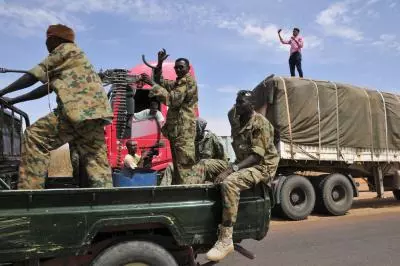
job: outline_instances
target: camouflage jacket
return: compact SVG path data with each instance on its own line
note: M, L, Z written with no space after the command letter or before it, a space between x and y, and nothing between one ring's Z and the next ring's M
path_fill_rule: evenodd
M279 161L279 156L274 144L274 128L266 118L255 111L250 120L242 127L238 126L233 128L232 135L233 140L232 144L238 162L242 161L250 155L254 153L262 157L260 164L254 167L261 172L266 177L274 177Z
M209 131L208 131L202 140L196 142L196 160L198 161L202 159L215 159L226 160L226 158L222 143L219 141L218 136L213 133Z
M239 117L240 116L236 115L236 107L235 105L229 110L228 115L228 119L230 123L231 127L231 136L235 135L234 134L234 132L236 132L240 130L240 124Z
M110 122L113 116L113 114L100 78L88 60L84 52L73 43L65 43L60 45L55 49L40 63L28 72L44 83L49 83L57 95L58 111L67 117L72 123L76 123L92 119L102 119Z
M193 132L193 139L195 136L195 123L196 116L195 112L198 102L198 91L196 82L189 73L183 77L175 81L160 79L159 85L154 85L149 94L149 97L157 97L160 101L165 103L168 107L166 122L163 127L162 132L167 138L173 139L183 135L189 132Z

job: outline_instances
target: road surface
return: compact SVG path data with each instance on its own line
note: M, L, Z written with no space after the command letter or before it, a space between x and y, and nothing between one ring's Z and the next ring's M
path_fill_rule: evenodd
M357 201L348 215L340 217L311 216L308 220L299 222L287 221L272 221L267 238L261 241L244 241L242 245L256 254L256 260L250 260L237 253L232 254L218 265L243 266L288 266L309 266L316 265L321 266L336 265L373 266L400 265L400 203L392 198L381 200L364 198ZM205 258L201 257L199 262L206 263Z

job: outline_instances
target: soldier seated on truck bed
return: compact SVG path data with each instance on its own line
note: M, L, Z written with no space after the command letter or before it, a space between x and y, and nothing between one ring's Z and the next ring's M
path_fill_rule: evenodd
M237 218L238 206L241 191L248 189L261 182L268 182L275 174L279 161L279 156L273 142L274 140L274 128L265 117L254 111L252 103L252 95L250 91L240 91L236 99L236 104L232 110L228 114L231 126L233 142L232 143L235 153L237 159L235 163L230 165L224 160L206 159L199 162L192 170L205 179L217 176L213 183L221 184L221 190L223 205L222 222L219 226L219 233L218 240L213 247L207 254L207 258L213 261L217 261L221 260L234 249L232 238L233 228Z
M222 143L219 141L218 136L214 133L206 129L207 121L199 117L196 120L196 128L195 149L196 163L203 159L216 159L225 161L227 160ZM165 170L163 175L161 179L160 185L165 186L171 185L174 173L173 163L170 163ZM194 175L188 177L188 184L202 184L205 180L200 176Z
M39 81L45 84L24 95L11 99L7 99L10 104L41 98L54 90L57 95L58 106L56 110L37 121L25 130L22 142L22 149L18 189L40 189L44 188L45 179L50 157L50 151L58 148L68 142L73 142L77 145L80 155L85 158L85 166L89 181L89 187L112 187L111 169L108 164L104 133L104 126L112 121L113 114L100 78L84 53L74 42L75 38L74 31L66 26L58 24L49 26L47 33L46 45L50 54L39 64L33 68L26 74L0 92L0 96L29 87Z

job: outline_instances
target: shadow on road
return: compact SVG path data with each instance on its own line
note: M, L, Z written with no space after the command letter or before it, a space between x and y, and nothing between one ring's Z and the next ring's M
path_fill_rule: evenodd
M388 197L388 198L381 199L375 198L359 199L353 203L352 209L371 208L376 208L376 209L388 207L396 207L400 206L400 201L399 201L392 197Z
M387 197L382 199L376 198L367 198L355 199L352 206L351 210L357 210L370 208L377 209L382 209L390 207L400 207L400 201L391 196L385 196ZM272 211L272 215L271 220L274 221L289 221L286 219L281 217L281 215L277 212ZM332 217L331 215L320 213L316 211L313 211L312 216L319 217Z

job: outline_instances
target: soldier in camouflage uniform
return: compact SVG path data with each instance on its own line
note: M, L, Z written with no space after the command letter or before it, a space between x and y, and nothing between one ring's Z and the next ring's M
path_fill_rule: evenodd
M54 90L57 95L58 106L56 110L42 118L26 129L23 137L20 171L19 189L43 189L51 151L70 141L75 143L80 155L84 158L89 181L91 187L112 187L111 170L108 162L104 134L104 126L112 121L113 115L100 79L84 53L74 42L75 36L73 30L63 25L50 25L47 31L46 45L50 54L39 64L33 68L29 72L0 92L0 96L7 93L16 91L30 86L40 81L45 84L27 94L8 100L12 104L42 97Z
M226 158L223 146L219 140L217 135L210 131L206 129L207 121L201 118L196 118L196 131L195 148L196 162L205 159L213 159L220 160L226 162ZM171 185L174 172L173 164L171 162L164 172L160 185L164 186ZM186 184L201 184L205 181L203 177L204 175L191 174Z
M222 143L220 141L217 135L209 130L206 131L207 121L201 118L196 119L196 139L195 143L196 153L196 161L204 159L213 159L226 160L226 158Z
M142 74L142 80L146 83L153 86L148 97L156 97L159 101L164 103L169 107L165 124L161 130L164 136L167 137L170 143L174 169L174 177L172 181L172 185L188 183L187 177L190 175L192 166L195 164L195 155L196 117L195 112L198 102L198 91L196 82L189 73L190 67L189 61L185 58L180 58L175 61L175 70L177 77L175 81L162 79L162 63L168 56L163 49L158 54L158 63L154 73L154 83L147 74Z
M219 233L218 240L213 247L207 254L208 259L214 261L219 261L222 259L234 249L232 238L233 231L233 227L236 221L240 196L241 191L248 189L261 182L268 182L275 174L279 160L278 154L273 142L274 131L273 127L265 117L254 111L251 101L251 91L239 91L234 109L229 112L229 119L231 123L232 129L233 146L237 159L235 163L227 167L221 164L215 164L219 167L214 174L219 174L214 182L220 183L222 196L223 205L222 222L219 226Z

